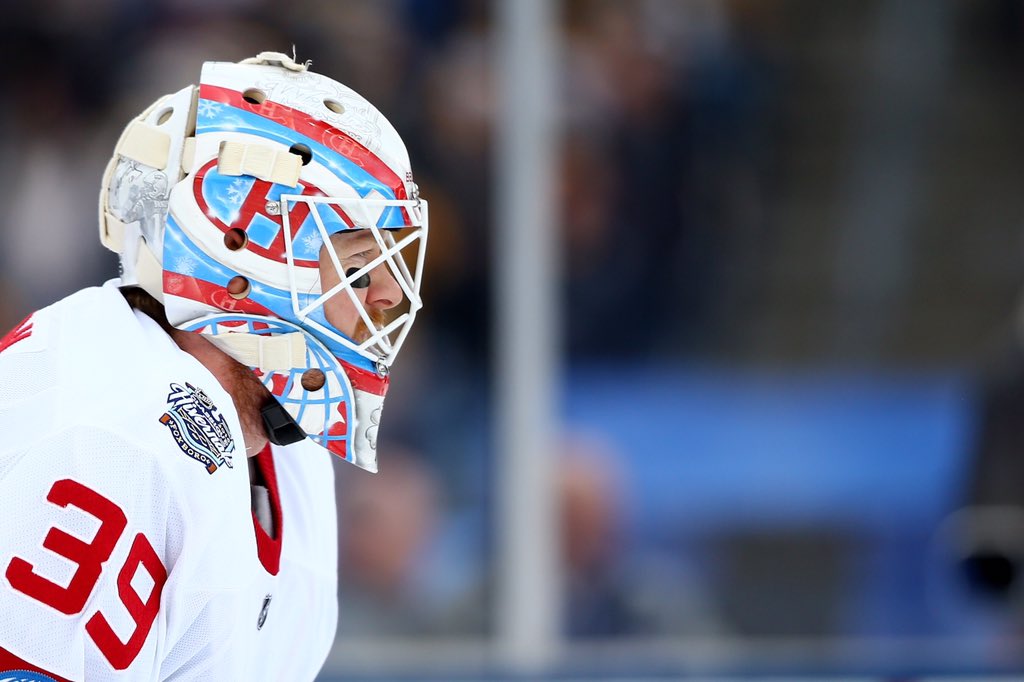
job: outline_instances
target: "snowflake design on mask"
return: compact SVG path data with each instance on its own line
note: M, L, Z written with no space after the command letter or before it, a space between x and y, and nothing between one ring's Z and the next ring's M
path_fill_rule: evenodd
M227 201L234 206L237 207L241 206L246 196L246 182L240 179L236 179L227 189Z
M191 276L195 273L196 267L196 262L191 258L183 257L177 259L174 264L174 272L176 272L186 276Z
M198 104L197 112L200 117L205 118L214 118L221 111L221 104L208 100L202 99Z
M309 254L318 253L323 241L321 237L317 234L309 234L302 241L302 245L306 253Z

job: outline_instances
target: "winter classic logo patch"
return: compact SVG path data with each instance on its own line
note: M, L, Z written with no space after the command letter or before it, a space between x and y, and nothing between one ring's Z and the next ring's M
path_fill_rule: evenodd
M210 475L223 465L232 468L232 455L235 445L225 418L202 390L186 382L184 386L174 383L170 384L170 393L167 399L169 408L158 420L169 429L176 443L185 454L203 464Z

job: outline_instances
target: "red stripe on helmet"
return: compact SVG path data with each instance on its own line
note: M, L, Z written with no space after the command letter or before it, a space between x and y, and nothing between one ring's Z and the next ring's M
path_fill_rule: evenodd
M237 300L230 296L224 287L201 279L164 271L164 289L167 293L196 301L231 312L253 314L276 318L281 318L278 314L250 299ZM385 397L389 382L389 376L381 376L375 371L361 368L339 359L340 362L354 389Z
M359 390L381 396L385 396L389 382L389 377L385 376L383 377L374 371L363 369L342 361L341 362L345 372L351 382L353 388Z
M219 285L198 278L171 272L165 270L163 280L165 293L203 303L228 312L245 313L278 318L276 313L249 298L241 299L236 299L229 294L224 286Z
M202 83L199 90L201 98L229 105L258 115L289 128L319 143L351 160L379 181L393 190L396 199L402 200L407 199L404 183L385 162L359 142L343 131L292 107L268 99L258 104L246 101L240 92L227 88Z

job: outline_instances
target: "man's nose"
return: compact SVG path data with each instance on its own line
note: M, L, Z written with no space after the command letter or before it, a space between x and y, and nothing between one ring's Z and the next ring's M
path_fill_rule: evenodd
M382 264L371 272L370 284L367 291L367 304L378 309L386 310L395 307L403 300L403 292L386 263Z

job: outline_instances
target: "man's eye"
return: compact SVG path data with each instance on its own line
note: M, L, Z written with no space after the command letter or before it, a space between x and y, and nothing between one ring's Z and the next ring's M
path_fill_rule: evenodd
M370 277L369 273L364 273L364 274L349 284L353 288L359 289L368 287L370 283ZM346 278L351 278L361 268L352 267L345 270Z

